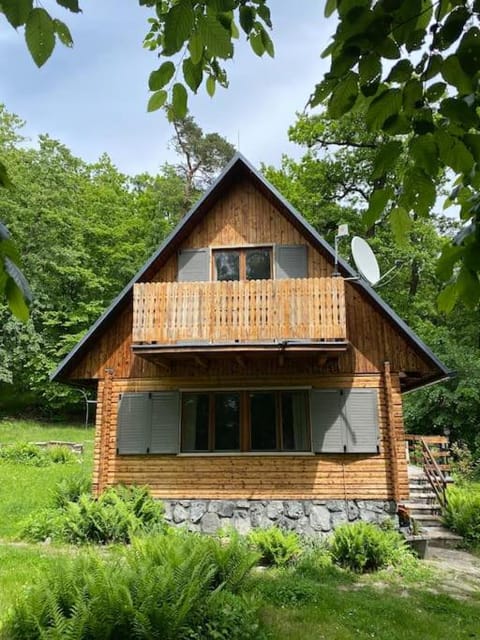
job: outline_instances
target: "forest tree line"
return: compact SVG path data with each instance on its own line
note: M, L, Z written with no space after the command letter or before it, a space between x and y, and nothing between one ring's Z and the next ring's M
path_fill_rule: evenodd
M93 164L76 157L63 143L42 134L34 147L22 137L23 121L0 106L0 157L8 166L13 189L0 189L0 217L21 249L23 270L34 294L29 321L23 324L14 318L5 306L0 306L0 413L23 411L29 406L50 417L81 408L81 395L67 387L49 382L49 375L187 211L233 154L234 148L218 133L204 134L191 117L175 122L172 144L178 155L177 164L163 164L156 175L144 174L129 176L120 172L105 153ZM405 407L407 427L412 432L438 432L450 427L453 438L465 441L472 449L480 448L478 429L480 422L480 331L478 310L459 305L447 316L438 310L437 299L443 285L437 266L438 255L459 229L454 219L437 212L433 216L413 218L409 226L396 227L381 218L365 229L365 221L372 193L378 186L373 168L378 150L383 142L378 133L368 131L359 112L333 122L325 115L299 116L288 135L304 152L298 161L284 156L279 167L263 166L260 170L330 243L339 223L348 223L352 234L366 235L379 260L383 273L397 262L402 262L378 292L456 375L452 380L409 395ZM348 242L341 243L341 254L349 260ZM389 173L388 180L395 182L395 172Z

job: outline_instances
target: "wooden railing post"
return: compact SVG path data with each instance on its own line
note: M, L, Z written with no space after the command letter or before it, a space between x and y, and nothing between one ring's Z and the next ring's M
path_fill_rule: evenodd
M393 500L397 502L400 500L399 475L399 470L396 433L396 423L394 411L394 406L390 362L384 362L384 386L387 414L387 428L390 457L391 474L392 486Z

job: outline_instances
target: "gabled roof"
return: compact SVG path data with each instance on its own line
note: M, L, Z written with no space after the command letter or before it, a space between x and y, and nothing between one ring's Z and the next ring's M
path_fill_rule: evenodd
M112 321L116 315L132 297L134 283L148 281L161 264L167 260L202 217L239 176L248 176L265 197L306 237L313 246L319 249L334 261L334 250L301 215L240 153L236 153L221 174L210 188L191 209L164 241L159 248L137 273L72 350L62 361L50 377L51 381L65 378L94 340ZM405 336L438 373L428 380L423 379L418 386L437 381L452 375L445 366L406 324L380 297L364 280L359 279L355 285L364 291L373 304L394 324L399 333ZM339 272L345 277L354 277L358 275L343 259L339 258Z

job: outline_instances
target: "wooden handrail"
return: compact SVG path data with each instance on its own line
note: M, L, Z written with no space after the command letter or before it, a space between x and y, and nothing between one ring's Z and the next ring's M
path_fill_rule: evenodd
M422 453L423 469L427 478L437 497L442 508L447 507L447 497L446 490L448 482L445 475L435 459L427 443L423 437L420 441L422 449Z

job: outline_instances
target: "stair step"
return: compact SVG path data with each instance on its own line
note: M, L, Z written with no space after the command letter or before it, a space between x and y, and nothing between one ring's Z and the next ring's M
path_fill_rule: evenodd
M442 510L438 504L434 504L418 503L409 501L402 504L406 507L410 513L416 512L420 513L440 515Z
M460 546L463 540L462 537L441 526L424 527L421 532L428 537L429 546L454 549Z
M418 523L421 528L432 526L432 527L441 526L441 519L439 515L433 514L428 514L420 513L414 515L414 520Z

